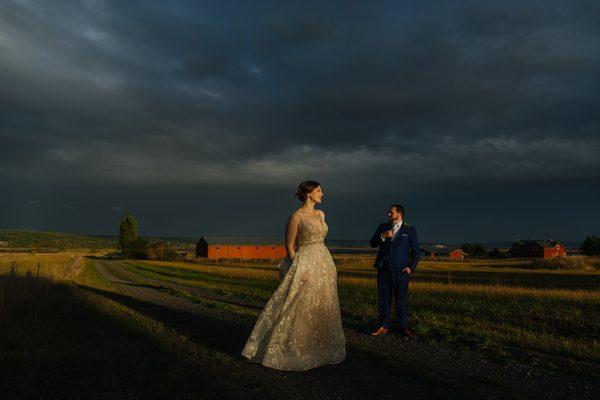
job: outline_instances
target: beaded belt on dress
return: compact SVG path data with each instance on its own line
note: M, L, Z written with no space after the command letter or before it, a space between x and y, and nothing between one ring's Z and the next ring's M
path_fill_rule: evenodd
M303 242L299 244L300 246L304 245L315 244L321 243L321 244L325 242L322 240L317 240L319 241L315 241Z

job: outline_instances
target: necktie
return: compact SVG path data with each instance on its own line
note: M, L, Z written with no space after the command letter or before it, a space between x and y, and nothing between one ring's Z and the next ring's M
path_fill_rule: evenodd
M393 235L391 239L392 240L394 240L397 233L397 230L398 224L394 223L392 225Z

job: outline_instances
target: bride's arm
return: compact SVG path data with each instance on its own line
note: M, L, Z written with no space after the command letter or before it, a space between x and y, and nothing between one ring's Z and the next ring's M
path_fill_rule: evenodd
M298 229L300 222L300 218L298 214L294 212L290 217L287 223L286 228L285 241L287 254L290 259L294 258L296 250L295 249L295 241Z

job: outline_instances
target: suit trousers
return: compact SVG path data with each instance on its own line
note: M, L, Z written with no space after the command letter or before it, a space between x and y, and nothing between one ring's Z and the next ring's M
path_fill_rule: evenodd
M392 301L393 297L396 308L396 322L403 327L408 327L408 306L407 302L408 298L409 274L405 272L397 271L391 271L388 262L384 261L377 271L378 303L378 309L380 325L386 328L390 329L390 316Z

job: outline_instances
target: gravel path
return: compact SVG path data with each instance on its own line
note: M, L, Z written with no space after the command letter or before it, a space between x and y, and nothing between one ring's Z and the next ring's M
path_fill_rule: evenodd
M298 391L298 384L307 389L307 397L355 399L371 398L386 399L407 399L434 398L447 399L482 398L490 399L519 398L542 398L546 399L573 398L600 398L600 384L515 362L497 363L476 352L467 350L458 352L445 346L411 340L395 335L373 338L368 335L369 327L355 326L345 323L345 333L347 340L347 359L340 365L326 366L302 373L277 371L247 362L240 353L251 330L256 316L211 307L171 294L170 290L187 293L213 301L218 301L254 310L256 315L262 304L217 295L197 288L166 281L147 278L122 268L118 262L94 260L95 269L117 288L117 293L88 288L164 323L200 344L212 347L237 359L265 384L278 385L290 385L290 390Z

